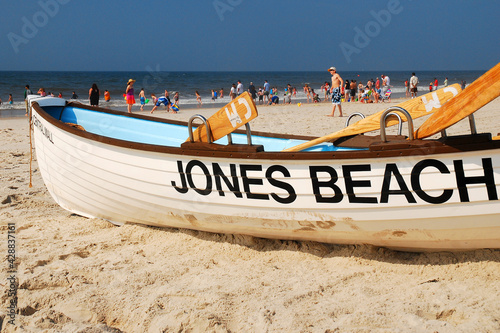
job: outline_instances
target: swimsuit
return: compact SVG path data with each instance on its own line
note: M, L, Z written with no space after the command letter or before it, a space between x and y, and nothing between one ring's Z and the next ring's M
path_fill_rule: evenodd
M170 105L170 103L168 99L164 97L159 97L155 105L158 106L159 106L163 103L165 106Z
M126 96L127 104L135 104L134 91L134 89L132 88L130 88L127 93Z
M341 91L340 87L336 87L338 88L334 88L332 94L332 103L338 105L342 104L341 103Z
M145 97L140 97L140 103L141 105L145 105Z

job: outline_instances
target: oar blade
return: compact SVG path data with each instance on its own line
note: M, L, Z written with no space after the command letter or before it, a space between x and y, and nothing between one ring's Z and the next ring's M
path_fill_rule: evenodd
M414 136L417 139L425 138L435 134L451 126L479 109L500 95L500 63L499 63L472 83L458 95L452 99L438 111L430 117L415 131Z
M206 121L209 124L212 141L216 141L221 138L231 133L238 128L244 125L258 116L257 110L253 100L248 92L244 92L214 114ZM206 129L204 125L200 125L193 133L194 142L208 142L208 138Z
M455 84L448 87L443 88L416 98L411 99L396 105L408 111L412 117L414 119L431 114L440 108L449 100L461 91L460 85ZM348 127L334 133L285 149L284 151L300 151L321 143L337 139L342 137L364 133L380 129L380 118L385 109L384 109L353 124ZM386 123L386 126L396 125L399 121L390 117ZM400 115L403 121L408 121L404 115Z

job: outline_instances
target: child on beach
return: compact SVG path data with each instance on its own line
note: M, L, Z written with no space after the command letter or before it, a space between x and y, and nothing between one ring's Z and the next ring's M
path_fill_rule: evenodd
M9 94L8 104L9 102L9 104L13 104L13 101L12 94Z
M168 114L169 111L170 113L169 108L171 103L169 98L164 96L162 96L158 98L153 94L151 94L153 101L156 101L153 108L150 113L153 113L157 108L159 106L162 104L164 104L166 108ZM173 110L172 109L172 113L177 113L177 111Z
M158 99L153 92L152 94L151 92L151 97L153 104L157 104L156 103Z
M174 105L175 103L178 107L179 105L179 92L175 92L174 97Z
M313 89L311 89L311 90L313 97L313 102L315 103L319 103L320 101L319 95L313 91L315 90Z
M105 102L110 102L110 94L108 90L105 90L104 95Z
M201 96L199 95L198 91L195 91L196 99L198 103L198 107L200 107L202 104Z
M304 88L303 89L305 93L307 98L307 100L308 104L309 103L310 98L312 102L312 100L310 92L310 86L309 88L308 84L305 84Z
M433 82L430 82L429 89L430 92L434 91L433 90Z
M142 112L145 104L146 104L146 100L145 95L144 88L141 88L141 90L139 94L140 102L141 106L140 109Z

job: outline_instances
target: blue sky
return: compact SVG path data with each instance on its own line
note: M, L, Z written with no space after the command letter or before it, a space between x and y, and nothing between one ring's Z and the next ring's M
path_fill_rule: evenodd
M461 1L457 0L425 1L399 0L367 1L223 0L148 1L48 0L32 1L3 1L0 30L0 70L145 71L158 68L163 71L296 71L322 70L333 65L342 70L486 70L500 61L500 1L494 0Z

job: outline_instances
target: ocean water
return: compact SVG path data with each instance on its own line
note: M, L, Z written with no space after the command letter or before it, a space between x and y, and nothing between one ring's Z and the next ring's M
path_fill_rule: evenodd
M278 88L279 96L283 96L285 85L290 84L297 89L297 96L292 102L300 102L306 99L303 88L306 83L322 98L321 86L327 81L331 82L331 75L326 71L314 72L171 72L150 70L143 72L87 72L39 71L35 72L23 71L0 71L0 98L3 102L0 106L0 117L23 115L19 110L24 110L24 88L27 83L35 94L42 87L56 96L60 93L68 100L74 90L79 97L78 101L88 105L88 92L93 83L96 83L101 92L100 106L104 105L113 108L122 108L127 106L123 97L128 79L132 78L137 81L134 85L136 96L143 87L148 98L152 92L158 97L164 94L166 88L169 92L172 99L174 92L179 92L180 96L179 108L192 108L197 106L195 90L202 96L203 107L220 107L230 101L228 95L232 83L241 80L246 90L251 81L257 89L264 85L264 80L268 80L271 86ZM389 75L391 82L393 97L405 97L404 81L410 78L412 70L408 71L346 72L338 72L344 80L354 80L366 84L367 80L380 78L381 74ZM419 78L421 92L427 92L429 83L437 78L441 86L446 76L449 84L458 83L464 80L469 84L483 74L486 71L422 71L416 73ZM215 101L211 100L211 89L219 91L224 88L224 97ZM102 95L105 89L111 93L111 102L105 103ZM7 104L9 93L13 96L13 104ZM147 107L152 107L151 101Z

